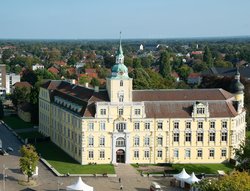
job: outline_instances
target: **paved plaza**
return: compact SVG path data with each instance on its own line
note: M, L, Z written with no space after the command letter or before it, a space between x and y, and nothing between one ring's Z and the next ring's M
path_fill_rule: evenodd
M173 191L178 191L178 188L169 187L169 178L163 177L156 178L154 177L143 177L130 165L120 164L115 167L117 177L113 178L103 177L82 177L83 181L91 186L93 186L95 191L106 191L119 190L122 183L124 191L148 191L151 182L155 181L159 183L164 186L164 190ZM3 148L11 147L15 150L7 156L0 155L0 191L4 191L3 186L3 174L4 172L7 176L5 180L5 191L18 191L25 190L27 187L19 185L17 180L23 180L25 179L24 175L20 173L19 166L19 161L20 155L18 151L20 149L21 143L6 127L1 124L0 127L0 139L2 139L3 144ZM77 181L77 177L58 177L53 174L48 168L41 163L39 163L39 174L37 180L38 185L30 188L39 191L48 191L65 190L66 186L73 184ZM3 170L3 165L9 168L4 171ZM119 178L121 178L121 183L119 183Z

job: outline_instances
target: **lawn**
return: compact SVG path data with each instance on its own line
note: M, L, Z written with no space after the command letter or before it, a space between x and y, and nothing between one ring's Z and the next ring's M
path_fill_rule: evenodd
M216 174L218 173L217 170L222 170L227 173L228 172L233 170L234 166L228 163L223 164L219 163L220 164L174 164L171 166L179 172L181 172L181 171L184 167L188 174L189 173L193 173L191 172L200 173L212 174Z
M220 164L143 164L143 166L161 166L172 167L172 170L167 170L166 174L175 174L181 172L181 171L184 167L185 169L189 174L193 172L196 174L202 173L211 174L216 174L218 173L217 170L222 170L227 173L228 172L233 170L234 166L228 163L223 164L219 163ZM165 172L161 171L163 172L153 172L153 174L157 174L162 173L162 174ZM138 168L138 165L134 164L132 164L133 167ZM142 166L141 164L140 166Z
M54 144L51 142L42 142L36 144L37 152L41 154L41 156L47 160L47 162L51 164L59 173L64 174L70 173L71 174L102 174L106 173L109 174L113 174L115 173L113 165L109 164L101 165L81 165L73 159L62 150Z
M30 139L31 138L40 138L44 137L41 133L34 131L30 132L28 132L18 133L19 136L24 139L26 138Z
M20 129L29 128L33 128L34 125L31 123L26 122L22 120L17 116L5 116L3 119L3 120L7 125L13 129Z

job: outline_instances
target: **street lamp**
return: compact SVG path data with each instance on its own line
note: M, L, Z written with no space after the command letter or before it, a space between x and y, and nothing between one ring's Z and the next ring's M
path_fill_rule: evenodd
M5 180L6 176L5 172L8 168L4 165L6 164L3 164L3 191L5 191Z

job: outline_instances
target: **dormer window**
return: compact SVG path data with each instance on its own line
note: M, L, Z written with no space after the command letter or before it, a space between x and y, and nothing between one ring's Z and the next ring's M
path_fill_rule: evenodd
M197 114L204 114L205 112L205 108L197 108Z
M120 81L120 85L122 88L123 84L123 80Z

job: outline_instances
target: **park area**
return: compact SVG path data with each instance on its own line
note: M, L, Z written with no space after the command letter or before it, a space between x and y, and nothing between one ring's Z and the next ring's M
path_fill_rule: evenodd
M34 125L32 123L26 122L21 119L16 115L11 115L13 116L5 116L3 119L4 122L10 127L14 130L22 129L33 128Z

